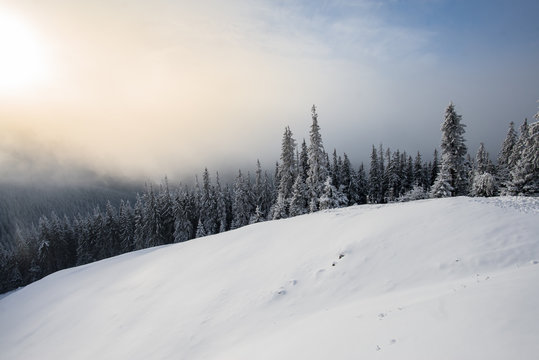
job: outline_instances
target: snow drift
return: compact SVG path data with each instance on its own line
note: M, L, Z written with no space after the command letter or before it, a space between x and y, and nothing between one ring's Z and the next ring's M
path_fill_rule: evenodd
M539 350L539 198L449 198L398 204L357 206L253 225L229 232L183 243L138 251L87 265L58 272L0 299L0 359L371 359L487 359L536 358Z

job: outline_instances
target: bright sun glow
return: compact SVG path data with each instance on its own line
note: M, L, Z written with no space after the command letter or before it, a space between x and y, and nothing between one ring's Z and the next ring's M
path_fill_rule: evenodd
M15 16L0 9L0 94L11 94L28 89L44 80L47 72L47 67L45 63L45 54L37 38L28 25Z

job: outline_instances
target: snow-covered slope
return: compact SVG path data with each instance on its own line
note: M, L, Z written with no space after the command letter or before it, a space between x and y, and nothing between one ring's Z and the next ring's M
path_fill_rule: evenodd
M498 198L486 199L452 198L377 206L359 206L253 225L234 231L184 243L145 250L59 272L0 299L0 359L295 359L533 359L539 354L539 198Z

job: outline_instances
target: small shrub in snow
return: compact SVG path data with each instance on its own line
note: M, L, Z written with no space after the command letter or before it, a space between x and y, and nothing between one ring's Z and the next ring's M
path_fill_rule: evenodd
M397 199L401 202L405 202L417 200L425 199L429 197L429 195L423 188L423 187L416 185L414 185L414 187L403 195Z
M472 194L475 196L489 197L495 195L497 191L497 186L495 178L492 174L486 172L482 174L476 174L473 181L472 188Z

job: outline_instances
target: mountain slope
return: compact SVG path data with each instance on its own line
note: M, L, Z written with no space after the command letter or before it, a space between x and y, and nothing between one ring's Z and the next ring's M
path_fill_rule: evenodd
M479 359L531 358L539 353L539 310L537 306L539 291L539 198L498 198L486 199L452 198L399 204L359 206L253 225L230 232L180 244L144 250L56 273L0 299L0 359L349 359L367 358L402 359Z

